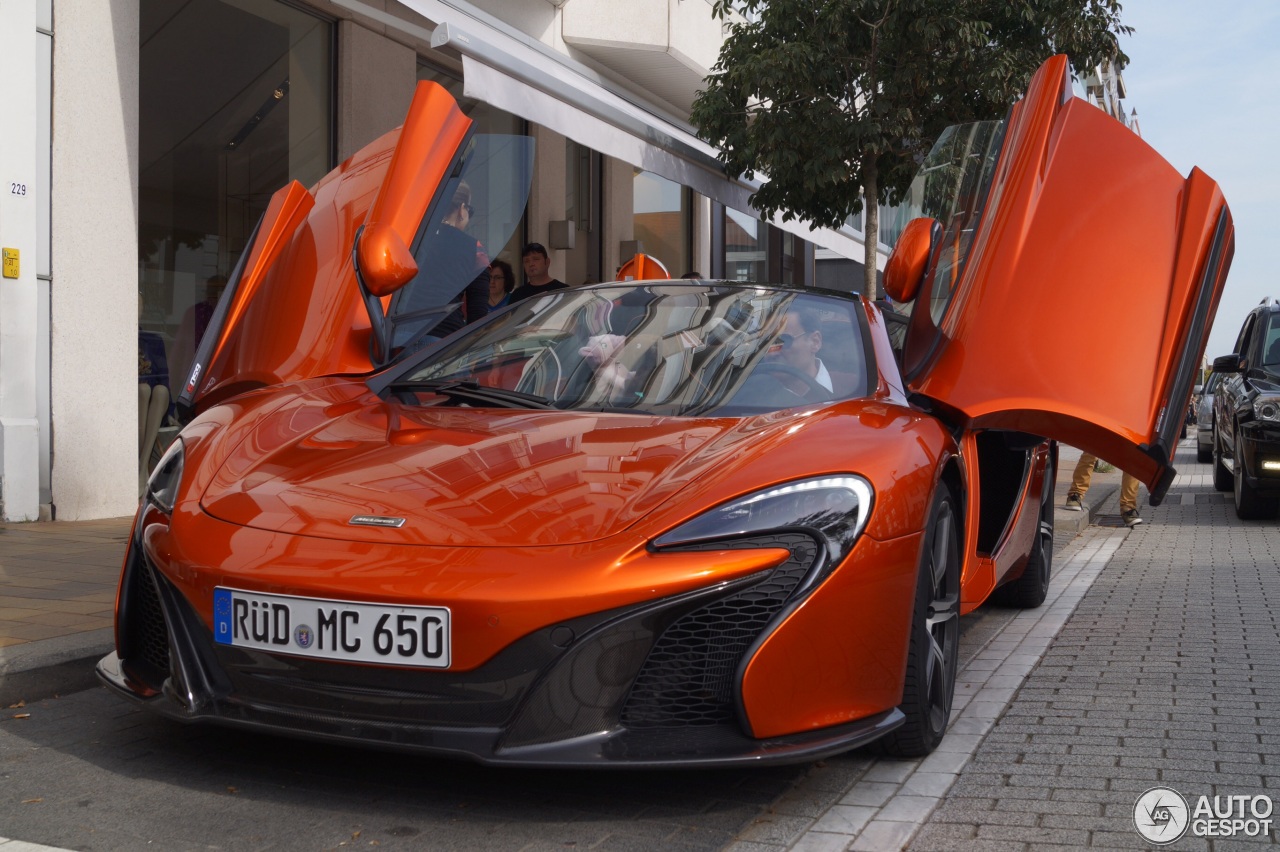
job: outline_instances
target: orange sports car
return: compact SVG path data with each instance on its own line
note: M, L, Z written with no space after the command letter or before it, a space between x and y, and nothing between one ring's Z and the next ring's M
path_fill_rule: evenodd
M310 190L293 183L275 195L226 289L179 400L190 421L156 468L136 519L119 587L115 651L97 669L109 687L170 717L511 764L558 766L718 765L809 760L877 740L892 754L924 755L944 736L955 687L959 617L995 595L1016 606L1039 606L1050 584L1055 438L1097 454L1140 476L1158 504L1174 475L1169 462L1232 251L1232 219L1215 183L1197 170L1182 178L1135 134L1070 93L1066 61L1050 59L1006 119L950 128L935 145L910 194L916 212L884 275L901 315L845 293L718 281L639 281L544 292L463 325L459 300L521 217L532 173L531 139L477 134L443 89L422 83L404 126L370 145Z

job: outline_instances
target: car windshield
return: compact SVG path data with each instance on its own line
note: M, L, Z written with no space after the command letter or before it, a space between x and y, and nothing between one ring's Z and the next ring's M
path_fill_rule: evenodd
M599 410L671 416L742 416L866 395L871 368L857 299L819 293L701 282L693 284L619 284L556 292L522 301L437 348L396 375L386 389L404 399L430 404Z
M1261 351L1262 358L1261 365L1267 372L1280 375L1280 314L1271 313L1269 317L1265 339Z

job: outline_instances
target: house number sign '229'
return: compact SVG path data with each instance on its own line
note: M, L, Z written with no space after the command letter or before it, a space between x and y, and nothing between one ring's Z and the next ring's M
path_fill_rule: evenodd
M27 187L26 183L12 182L10 184L10 194L17 196L27 196Z

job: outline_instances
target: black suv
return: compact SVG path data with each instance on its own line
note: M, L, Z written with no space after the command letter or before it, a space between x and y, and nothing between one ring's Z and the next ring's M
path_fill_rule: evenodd
M1280 507L1280 302L1267 298L1247 316L1232 354L1215 358L1213 372L1223 374L1214 394L1213 480L1216 489L1224 491L1233 489L1237 515L1242 519L1273 518Z

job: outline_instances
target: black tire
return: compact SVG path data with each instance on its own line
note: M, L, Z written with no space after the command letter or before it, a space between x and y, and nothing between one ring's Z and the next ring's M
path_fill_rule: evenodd
M1238 518L1245 520L1269 519L1275 517L1279 506L1276 495L1262 492L1250 485L1242 471L1233 477L1234 481L1233 487L1235 508Z
M1220 442L1215 431L1212 454L1213 476L1213 485L1216 490L1222 492L1232 491L1234 476L1225 466L1222 457Z
M993 601L1000 605L1025 609L1033 609L1041 606L1045 599L1050 585L1052 570L1055 504L1054 497L1055 468L1052 460L1047 467L1041 502L1038 531L1022 575L1017 579L1009 582L997 589L992 597Z
M1212 448L1204 448L1197 446L1197 461L1201 463L1210 463L1213 459L1213 453Z
M947 486L940 485L934 496L921 552L901 711L907 716L904 724L878 742L878 750L885 754L902 757L919 757L931 753L941 741L947 727L953 702L958 661L959 617L960 530L962 523L955 500Z

